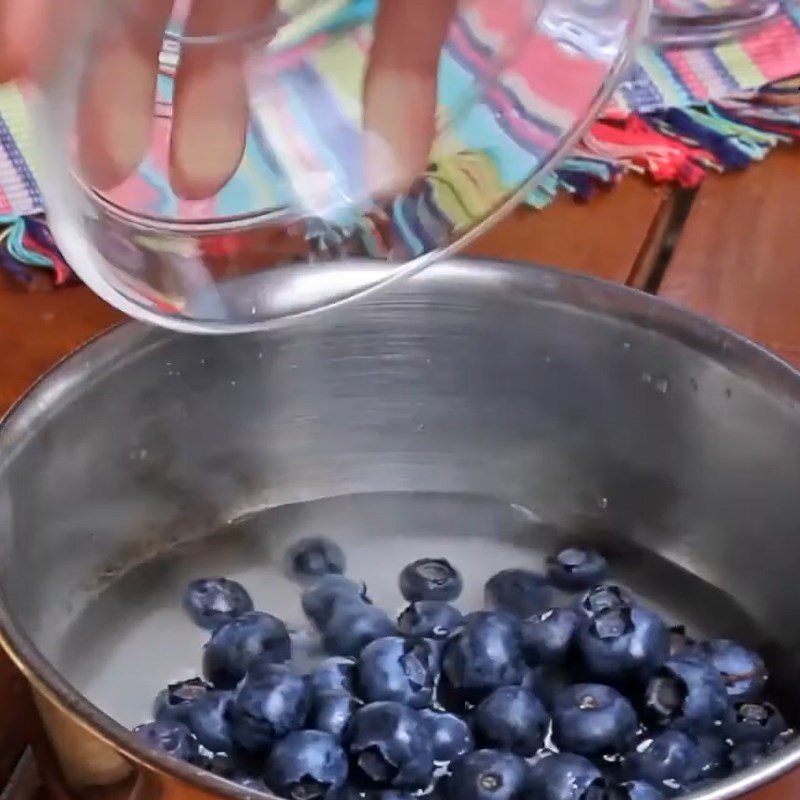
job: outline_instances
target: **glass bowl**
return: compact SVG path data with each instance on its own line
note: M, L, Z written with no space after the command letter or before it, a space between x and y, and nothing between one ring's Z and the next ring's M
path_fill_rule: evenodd
M317 0L85 0L83 13L59 20L61 48L46 55L37 114L43 190L55 239L80 277L103 298L134 317L175 329L199 332L234 332L273 326L347 302L408 276L466 243L517 203L565 155L613 89L646 28L649 6L634 0Z
M781 10L781 0L654 0L651 44L665 48L682 47L703 47L708 45L738 38L749 32L755 27L771 19Z

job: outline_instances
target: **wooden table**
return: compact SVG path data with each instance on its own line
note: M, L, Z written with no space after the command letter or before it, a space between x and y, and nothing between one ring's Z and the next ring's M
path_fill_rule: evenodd
M475 255L532 261L593 275L656 293L714 318L764 344L800 368L800 213L796 195L800 184L800 149L785 149L744 173L710 177L695 195L664 187L655 187L633 177L585 207L565 197L543 212L521 209L469 249ZM0 413L4 412L33 380L78 345L122 318L83 287L52 291L26 292L0 281ZM0 655L0 696L4 700L0 720L0 788L4 784L24 745L30 709L24 683L7 661Z

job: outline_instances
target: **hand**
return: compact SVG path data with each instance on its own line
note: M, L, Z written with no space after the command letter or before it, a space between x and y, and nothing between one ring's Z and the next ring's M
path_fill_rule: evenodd
M435 130L436 82L441 47L458 0L381 0L363 90L367 177L375 185L403 188L425 168ZM81 164L87 180L102 191L118 185L138 167L150 144L153 104L163 32L172 12L173 0L137 0L130 13L112 30L106 32L96 51L97 61L82 88L79 135ZM244 45L234 42L222 45L186 47L175 77L169 177L176 193L187 199L201 199L215 194L235 172L243 153L249 115L243 69ZM57 21L63 13L63 0L0 0L0 80L32 77L36 59L52 50L64 36ZM274 11L276 0L192 0L185 31L187 36L233 33L262 23Z

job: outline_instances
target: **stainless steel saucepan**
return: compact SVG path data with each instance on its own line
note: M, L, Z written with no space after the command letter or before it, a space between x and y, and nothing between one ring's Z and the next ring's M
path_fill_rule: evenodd
M243 576L261 606L299 623L297 597L274 566L287 541L307 532L326 533L344 542L352 565L384 603L395 603L396 570L411 557L443 554L457 561L471 586L502 565L538 562L541 552L563 541L596 541L611 557L617 576L668 615L705 635L734 635L765 651L776 692L795 727L800 719L800 375L765 351L729 332L651 297L592 280L519 265L457 260L431 269L388 293L289 330L215 339L181 336L129 323L97 339L53 370L13 409L0 430L0 638L33 687L65 783L75 797L247 797L252 792L144 749L126 728L148 716L147 703L161 685L196 669L202 635L181 619L177 601L186 576L212 570ZM695 794L697 800L800 796L800 744L794 744L753 769Z

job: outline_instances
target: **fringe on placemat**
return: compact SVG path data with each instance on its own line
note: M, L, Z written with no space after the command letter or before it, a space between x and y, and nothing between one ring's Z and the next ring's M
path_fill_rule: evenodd
M0 215L0 269L6 272L14 279L24 284L32 283L37 271L45 270L51 273L53 282L57 287L74 279L74 274L66 263L57 247L45 222L41 215L27 216Z
M660 183L674 183L687 188L697 187L709 171L739 170L765 158L779 144L800 141L800 78L792 78L766 88L753 97L726 100L680 109L670 109L648 114L601 120L593 125L574 154L532 192L526 201L534 208L544 208L563 192L587 202L598 192L614 185L629 171L641 173ZM57 286L69 282L74 275L61 256L41 215L26 217L0 215L0 267L22 283L31 283L36 270L48 270Z

